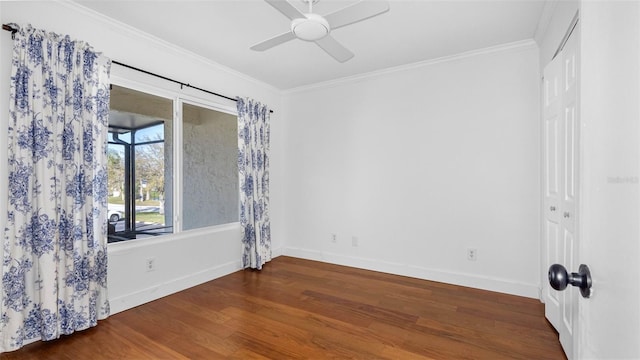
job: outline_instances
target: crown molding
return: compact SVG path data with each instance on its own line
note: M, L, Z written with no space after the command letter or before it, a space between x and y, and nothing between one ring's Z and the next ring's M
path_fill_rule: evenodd
M254 84L265 88L278 94L281 94L281 90L269 84L249 76L243 73L223 65L170 42L164 40L125 23L121 22L80 4L72 0L52 0L86 16L91 17L107 25L117 31L129 37L135 37L160 49L167 50L179 55L201 63L206 66L237 77Z
M283 95L287 95L314 90L333 87L350 83L367 79L375 78L395 73L431 66L437 64L456 61L474 57L484 55L502 52L517 51L538 48L537 43L532 39L518 41L464 52L458 54L441 57L398 66L370 72L317 83L281 91Z
M547 31L553 17L553 14L558 4L558 0L545 0L545 3L537 25L536 30L534 34L534 38L537 43L541 44Z

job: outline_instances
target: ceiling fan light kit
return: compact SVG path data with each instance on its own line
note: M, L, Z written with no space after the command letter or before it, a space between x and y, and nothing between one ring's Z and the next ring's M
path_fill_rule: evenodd
M352 58L354 54L337 41L330 35L331 30L358 22L381 14L389 10L389 4L385 1L361 1L325 16L313 13L313 5L320 0L300 0L309 6L309 12L304 14L288 2L284 0L265 0L266 2L291 20L290 31L259 43L250 48L256 51L263 51L288 41L295 39L313 42L339 62L344 62Z
M300 18L292 20L291 25L291 30L296 37L302 40L309 41L313 41L318 40L328 35L330 31L330 26L326 19L319 15L309 13L311 14L305 14L305 18Z

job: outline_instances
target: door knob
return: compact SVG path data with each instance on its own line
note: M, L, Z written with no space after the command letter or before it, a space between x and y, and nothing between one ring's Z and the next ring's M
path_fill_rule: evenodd
M563 291L569 284L580 288L581 295L585 298L589 298L591 293L592 280L591 278L590 271L587 265L583 264L579 265L579 272L569 274L565 267L559 264L554 264L550 266L548 273L549 284L556 290Z

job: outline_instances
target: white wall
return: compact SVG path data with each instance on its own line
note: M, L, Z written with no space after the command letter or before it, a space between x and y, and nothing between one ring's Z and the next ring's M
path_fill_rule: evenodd
M35 27L70 35L74 38L85 40L112 59L231 96L251 96L271 106L275 112L272 116L272 162L271 177L272 205L271 210L273 245L277 255L283 244L281 187L282 173L281 148L280 93L274 88L215 64L126 26L106 19L72 3L44 1L40 2L0 2L0 22L5 23L31 24ZM109 245L109 285L112 313L117 312L233 271L240 269L240 229L237 223L202 231L187 232L166 237ZM7 99L10 74L11 37L7 31L0 35L1 62L0 67L0 99ZM112 76L128 79L135 78L152 83L151 87L180 93L179 86L167 83L161 80L148 80L139 74L128 72L114 65L112 69ZM151 257L156 258L157 270L153 272L144 272L145 260ZM0 174L6 174L6 147L0 147ZM0 116L0 136L6 136L7 116ZM0 186L2 198L6 198L6 176L0 176ZM8 106L6 100L0 102L0 114L7 114ZM6 214L6 204L0 200L0 214ZM205 98L204 95L185 90L184 93ZM231 102L224 100L223 106L236 106ZM219 98L209 97L205 100L221 102ZM0 228L4 228L4 218L0 216ZM0 138L0 143L6 143L6 138Z
M539 297L540 146L538 49L534 42L524 42L386 72L291 92L285 98L286 119L285 138L286 180L286 254L532 297ZM467 248L477 248L477 261L467 261ZM337 244L331 241L331 233L337 233ZM354 235L359 243L357 247L351 246Z

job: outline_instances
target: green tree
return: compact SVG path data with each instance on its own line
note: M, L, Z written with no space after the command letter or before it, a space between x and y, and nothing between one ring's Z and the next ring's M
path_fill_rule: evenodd
M139 187L143 181L146 185L142 192L144 196L143 200L149 200L151 192L164 199L164 142L157 142L155 143L145 144L136 146L136 174L137 182L136 186ZM149 141L162 140L159 135L152 140L146 138L145 141Z
M112 194L118 191L124 200L124 160L120 151L113 147L109 146L107 154L107 164L108 186L109 193Z

